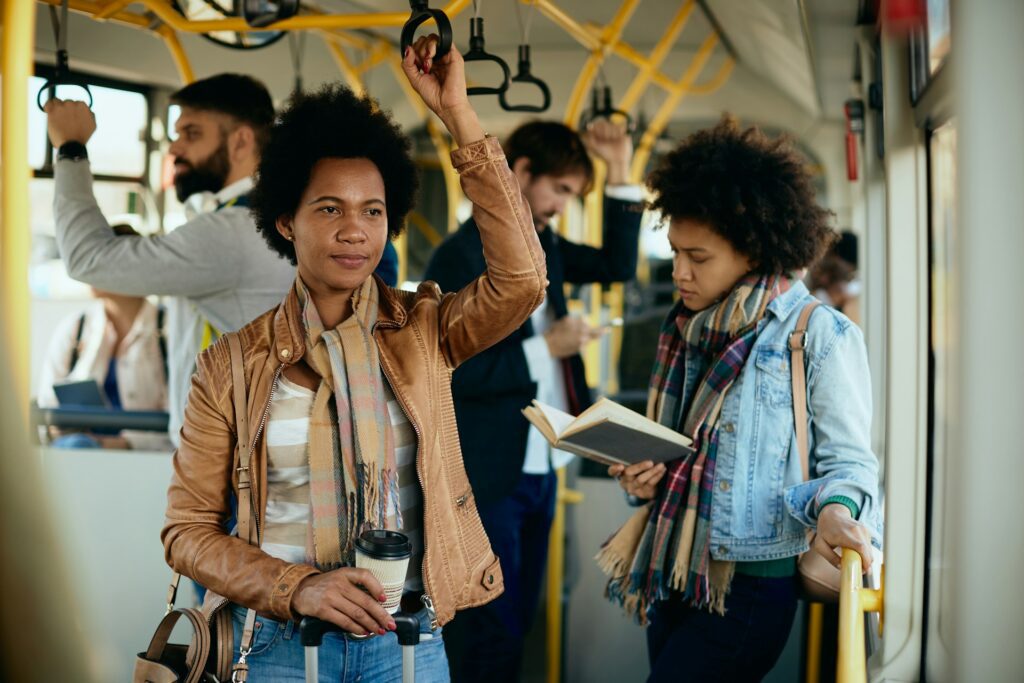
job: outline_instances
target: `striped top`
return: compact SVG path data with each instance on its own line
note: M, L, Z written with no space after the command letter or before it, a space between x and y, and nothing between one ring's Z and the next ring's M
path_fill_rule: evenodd
M314 397L313 391L292 382L281 374L271 406L266 426L268 491L263 533L262 550L270 555L292 563L313 564L308 448L309 418ZM413 550L406 581L406 591L422 590L421 568L424 549L422 528L423 516L422 494L415 467L417 444L415 432L385 379L383 383L394 437L396 461L400 489L398 501L389 501L387 528L396 529L396 512L400 504L403 526L400 530L409 537Z

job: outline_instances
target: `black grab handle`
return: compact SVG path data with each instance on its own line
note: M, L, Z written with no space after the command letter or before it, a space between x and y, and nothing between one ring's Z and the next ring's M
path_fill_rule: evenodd
M483 28L483 18L479 17L471 17L470 48L463 56L464 62L477 61L489 61L495 63L501 68L503 75L503 82L497 87L483 86L473 86L467 88L467 94L471 96L476 95L501 95L508 90L511 79L510 69L505 61L498 56L486 52Z
M299 625L300 641L303 647L320 647L325 634L335 632L345 632L341 627L314 617L307 616L302 618ZM392 615L396 625L396 634L401 645L415 645L419 643L420 637L420 622L415 616L404 613Z
M449 18L442 10L429 8L427 0L410 0L411 15L402 28L400 41L402 57L404 60L406 49L413 44L416 30L424 23L432 18L435 22L438 30L439 41L434 59L439 59L448 53L452 45L453 37L452 27Z
M511 82L524 83L529 83L537 86L541 90L542 98L542 105L533 105L527 104L513 105L509 104L506 97L507 91L499 93L499 104L506 111L539 113L547 110L551 103L551 94L548 85L542 80L531 74L530 47L526 43L518 47L518 73L511 78Z
M236 0L236 12L240 3L241 7L241 15L249 26L256 28L262 28L279 21L295 16L299 10L300 0L276 0L277 6L276 11L265 11L266 7L264 0Z
M53 76L44 83L37 94L37 106L42 112L50 99L56 98L56 88L60 86L74 86L82 88L88 97L88 106L91 110L93 106L93 96L85 78L73 74L70 70L67 50L57 50L57 62ZM43 99L44 93L50 93L49 97Z
M633 131L633 121L631 116L627 112L613 108L611 89L609 86L605 86L599 90L596 88L592 90L591 105L590 109L583 115L580 125L581 128L585 128L591 122L599 118L606 118L611 120L613 116L620 116L624 118L626 122L627 131Z

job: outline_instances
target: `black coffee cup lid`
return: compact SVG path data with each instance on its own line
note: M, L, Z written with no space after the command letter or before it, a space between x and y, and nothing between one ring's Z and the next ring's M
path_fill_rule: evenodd
M382 559L401 559L411 556L411 544L407 536L401 532L390 530L368 530L363 532L355 542L356 548L370 556Z

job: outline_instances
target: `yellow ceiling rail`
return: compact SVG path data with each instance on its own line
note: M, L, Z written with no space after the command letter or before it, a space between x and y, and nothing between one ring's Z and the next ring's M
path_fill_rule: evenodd
M179 39L176 32L167 25L162 25L155 31L163 40L171 55L183 84L187 85L191 83L195 80L194 73L189 60Z
M113 0L106 4L92 17L97 20L107 20L134 2L136 0Z
M645 65L641 66L637 74L618 104L618 108L623 111L631 111L648 87L653 74L657 71L671 50L676 40L688 22L696 6L696 0L687 0L673 18L668 27L652 51Z
M584 101L591 88L597 72L607 55L609 49L619 42L621 34L629 20L639 4L641 0L624 0L612 20L600 33L598 47L592 50L588 59L575 84L567 105L564 121L571 126L575 126L581 115ZM537 6L543 12L550 12L555 6L548 0L537 0Z
M600 39L573 19L550 0L520 0L525 4L530 4L534 6L550 20L589 50L599 50L601 46Z
M730 54L720 67L717 73L707 82L692 86L689 90L689 95L700 95L702 96L714 93L726 83L731 75L736 62Z
M2 360L10 370L14 385L8 391L27 430L30 386L30 305L28 267L30 254L31 224L29 199L28 116L31 105L26 85L32 75L36 9L33 3L8 0L2 3L2 66L2 88L0 110L0 216L0 301L1 330L6 337L8 357Z
M644 132L634 156L630 174L632 179L637 183L641 179L656 140L668 123L672 115L709 60L719 41L717 33L713 32L705 39L677 84L675 91L669 94Z
M325 36L325 42L341 73L350 88L360 95L365 94L365 87L362 79L354 66L340 45L332 39Z

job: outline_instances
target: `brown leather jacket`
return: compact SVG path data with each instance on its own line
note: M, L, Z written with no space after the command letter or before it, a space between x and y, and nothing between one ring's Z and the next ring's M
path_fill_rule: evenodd
M522 324L543 299L546 282L545 260L525 200L496 140L490 137L451 153L465 194L474 203L474 215L482 236L488 271L459 293L443 295L435 283L423 283L415 294L381 287L379 318L374 331L382 369L418 435L417 470L423 491L425 554L422 568L424 584L441 625L452 619L456 610L487 603L504 590L501 569L483 529L462 460L450 386L451 373L460 363L504 338ZM225 532L223 524L232 513L229 500L239 485L233 457L236 439L229 349L226 343L217 343L199 356L187 404L179 449L174 454L165 525L161 533L167 561L174 569L232 601L280 619L297 619L290 602L299 582L317 569L279 560ZM266 442L260 436L273 389L283 368L300 360L305 352L303 328L295 294L290 292L282 304L240 330L247 389L249 422L256 437L251 466L258 524L266 509Z

